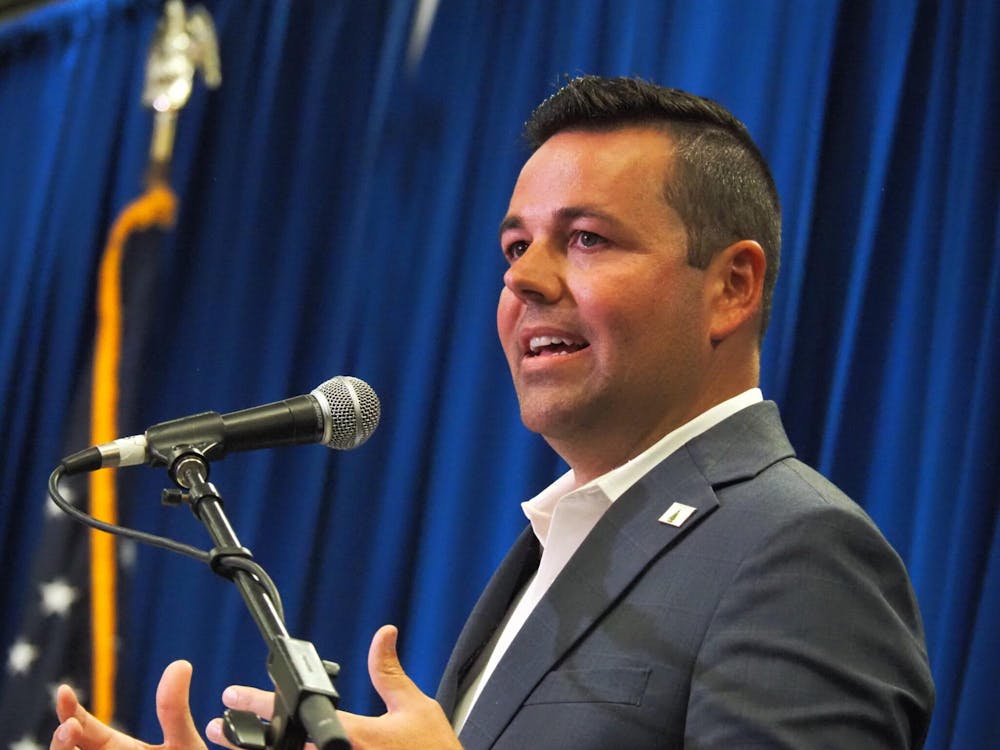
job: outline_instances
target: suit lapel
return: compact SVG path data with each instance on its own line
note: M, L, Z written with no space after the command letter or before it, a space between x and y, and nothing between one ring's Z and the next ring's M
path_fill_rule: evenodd
M460 738L464 746L470 748L488 747L500 734L537 684L616 601L642 571L669 546L695 528L699 522L717 507L716 495L684 451L678 451L652 473L669 476L670 482L642 480L617 500L601 519L540 601L495 669L468 718ZM657 520L675 501L695 508L695 512L678 528Z
M580 638L616 603L632 582L658 557L684 536L695 531L699 523L719 506L714 487L747 479L774 462L794 454L786 438L774 404L768 402L743 410L675 452L633 486L607 511L537 605L492 674L468 718L460 738L465 748L490 748L543 677L554 668ZM481 630L474 624L480 605L476 608L452 658L466 667L476 657L463 638L482 647L519 587L512 590L498 582L488 604L484 604L497 578L479 602L490 626ZM680 527L662 523L659 519L675 501L696 509ZM529 528L517 543L523 546L526 535L534 540ZM508 558L521 556L517 544ZM450 712L455 700L452 692L446 711ZM451 661L445 675L454 671Z
M491 638L495 629L503 619L509 606L516 595L527 582L539 565L540 547L530 527L524 529L490 580L473 609L462 630L443 673L436 697L447 715L451 717L463 682L482 649Z

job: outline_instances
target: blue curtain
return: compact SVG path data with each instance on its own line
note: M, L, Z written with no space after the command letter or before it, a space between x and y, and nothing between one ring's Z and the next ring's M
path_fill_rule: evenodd
M495 333L494 308L503 266L495 231L526 150L518 141L521 122L567 73L635 74L719 99L746 122L773 166L784 206L784 255L763 363L764 395L779 402L798 454L832 477L867 509L908 564L921 604L939 697L927 748L980 748L1000 743L995 697L1000 661L1000 231L1000 7L992 0L811 0L441 2L421 55L412 53L413 4L409 2L208 0L220 37L224 83L216 93L198 90L180 119L172 182L181 202L179 225L162 252L159 288L149 299L149 339L125 435L172 417L210 409L223 412L302 393L337 373L369 381L383 401L383 424L367 445L349 454L311 446L232 456L212 468L235 529L280 585L291 631L342 664L343 707L358 711L382 710L369 687L364 660L370 635L385 621L400 625L403 665L431 693L454 639L483 584L524 522L518 506L563 469L542 441L522 428ZM4 417L0 443L0 559L7 583L0 597L0 646L15 640L43 518L44 482L62 454L74 387L85 375L93 330L95 268L110 220L141 188L151 117L139 104L145 50L160 10L155 0L69 0L0 27L0 376ZM158 737L152 699L160 669L174 657L195 662L193 705L200 724L217 714L220 689L234 680L265 684L264 647L235 590L195 562L144 548L135 561L122 646L123 724L149 738ZM167 478L152 469L122 471L122 511L132 526L209 546L192 514L158 505Z

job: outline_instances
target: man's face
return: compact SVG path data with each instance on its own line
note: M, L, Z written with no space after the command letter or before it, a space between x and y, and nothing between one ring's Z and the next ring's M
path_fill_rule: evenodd
M637 127L602 133L571 131L554 135L533 154L520 174L501 228L500 243L509 263L498 305L498 330L527 427L542 434L569 461L582 440L590 450L603 446L621 462L637 454L675 427L699 413L697 395L709 350L703 271L688 265L685 226L663 198L663 184L670 172L671 140L659 130Z

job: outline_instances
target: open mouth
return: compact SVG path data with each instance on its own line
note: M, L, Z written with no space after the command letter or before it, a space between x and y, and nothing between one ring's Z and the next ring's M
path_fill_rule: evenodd
M564 356L586 348L590 345L586 341L570 339L557 336L535 336L530 339L526 356L530 357L549 356Z

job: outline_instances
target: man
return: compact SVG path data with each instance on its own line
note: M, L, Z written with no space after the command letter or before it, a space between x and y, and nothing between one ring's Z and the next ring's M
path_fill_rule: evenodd
M794 748L917 748L925 738L934 696L919 614L902 562L859 507L793 456L775 406L757 391L760 347L778 264L780 219L777 194L767 166L742 124L713 102L636 80L584 77L571 82L537 109L526 129L534 151L520 174L499 234L508 265L498 308L498 329L526 426L542 434L572 470L524 506L530 523L492 579L460 635L434 701L417 690L396 659L394 628L382 628L373 639L368 671L389 712L378 718L342 715L355 748ZM201 747L186 706L190 666L177 662L166 670L156 699L168 747ZM62 687L54 748L133 747L101 740L103 731ZM270 695L236 686L223 695L225 705L267 713ZM217 720L206 730L213 741L221 740Z

